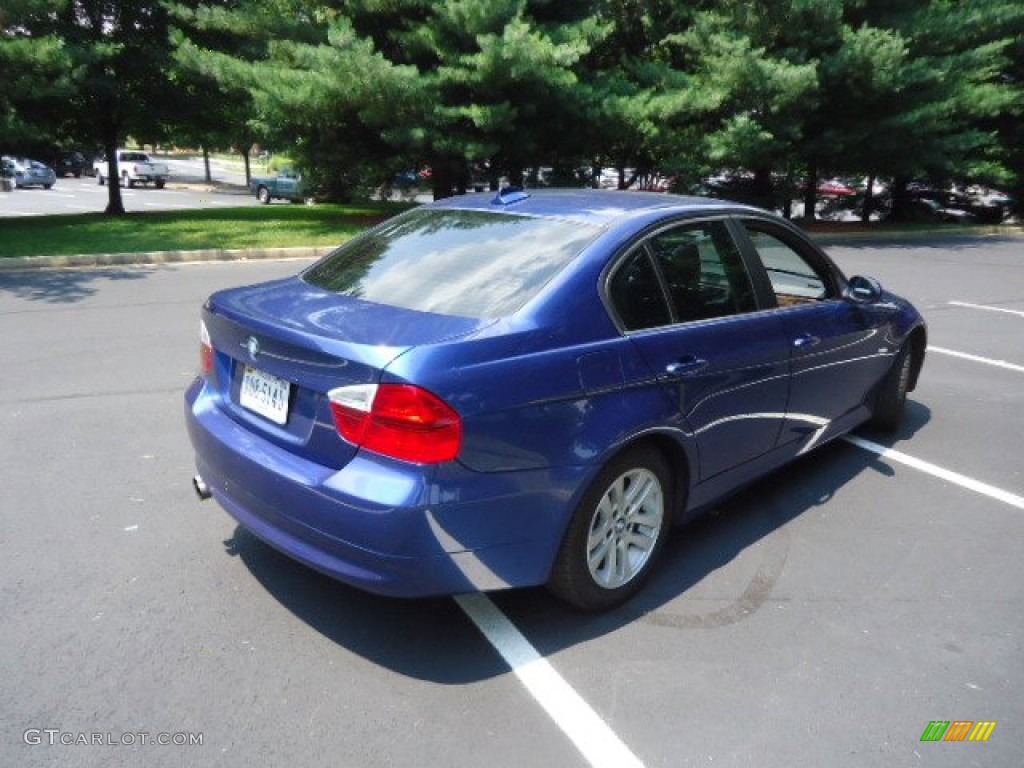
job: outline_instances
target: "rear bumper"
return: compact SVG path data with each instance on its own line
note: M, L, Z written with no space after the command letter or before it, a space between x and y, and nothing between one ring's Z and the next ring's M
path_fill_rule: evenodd
M545 583L576 499L576 490L589 481L590 469L585 467L502 473L474 473L453 462L438 466L411 465L360 452L340 471L305 460L246 429L218 409L216 400L198 379L186 393L186 420L198 470L216 501L247 530L288 556L341 581L372 592L394 596L414 597L528 586Z

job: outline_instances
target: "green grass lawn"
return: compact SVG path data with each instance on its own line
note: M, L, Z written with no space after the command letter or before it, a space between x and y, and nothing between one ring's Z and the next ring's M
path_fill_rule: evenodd
M119 217L111 217L101 214L60 215L25 218L0 218L0 258L24 256L65 255L218 249L241 249L298 246L330 246L340 244L367 228L407 208L402 204L369 203L357 205L281 205L132 213Z
M21 218L0 218L0 258L26 256L58 256L157 251L182 251L216 249L230 250L306 246L334 246L346 241L365 229L410 207L401 203L367 203L356 205L280 205L131 213L121 217L111 217L101 214L58 215ZM955 225L902 225L815 222L802 224L815 234L828 236L861 233L881 234L922 230L967 233L977 229Z

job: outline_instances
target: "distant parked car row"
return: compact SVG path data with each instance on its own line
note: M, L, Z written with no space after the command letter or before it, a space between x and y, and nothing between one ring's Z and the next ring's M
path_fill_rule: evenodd
M70 175L80 179L83 174L95 175L100 186L105 185L111 178L106 157L99 154L90 164L81 152L70 150L57 152L52 155L52 165L26 157L4 155L0 167L0 177L10 180L10 187L42 187L49 190L56 182L57 178ZM152 184L159 189L164 187L169 176L169 169L165 163L155 162L144 152L135 150L117 149L118 175L121 185L130 188L138 184Z
M908 213L911 218L919 220L972 224L980 223L997 224L1010 216L1013 201L1010 196L1000 191L976 185L966 186L938 186L923 182L912 182L906 190L909 198Z

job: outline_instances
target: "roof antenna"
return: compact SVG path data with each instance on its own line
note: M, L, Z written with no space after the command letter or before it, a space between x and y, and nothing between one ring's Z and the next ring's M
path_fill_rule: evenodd
M494 205L509 205L521 201L530 197L521 187L510 187L501 188L491 202Z

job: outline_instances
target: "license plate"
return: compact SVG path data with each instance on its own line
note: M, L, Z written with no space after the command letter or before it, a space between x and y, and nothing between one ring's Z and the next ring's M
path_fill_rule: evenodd
M250 366L245 365L240 393L240 403L243 407L255 412L280 425L284 425L287 421L290 386L289 382Z

